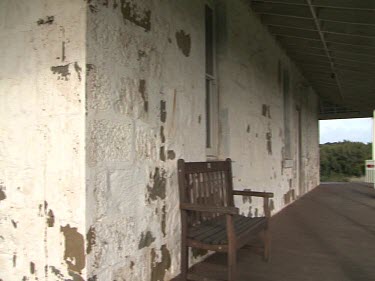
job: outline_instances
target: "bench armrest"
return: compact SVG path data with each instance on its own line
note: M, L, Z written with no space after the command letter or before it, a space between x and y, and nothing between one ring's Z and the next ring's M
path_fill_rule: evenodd
M206 212L219 213L224 214L235 215L239 214L239 209L235 207L222 207L218 206L202 205L187 203L181 203L180 205L180 209L189 211Z
M271 214L271 211L269 201L270 201L269 198L273 198L274 194L273 193L265 192L248 191L246 190L241 191L237 190L233 190L233 195L249 196L262 197L263 197L263 203L264 213L267 218L270 218Z
M247 191L245 190L241 191L237 190L233 190L233 195L250 196L260 197L267 198L273 198L274 194L269 192L265 192Z

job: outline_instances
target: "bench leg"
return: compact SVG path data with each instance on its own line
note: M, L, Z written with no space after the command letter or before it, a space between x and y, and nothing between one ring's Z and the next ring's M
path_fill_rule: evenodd
M236 281L237 265L237 258L236 247L233 247L233 246L229 248L228 253L228 281Z
M182 240L181 245L181 281L187 281L188 272L189 264L189 249L187 245L186 247L186 241Z

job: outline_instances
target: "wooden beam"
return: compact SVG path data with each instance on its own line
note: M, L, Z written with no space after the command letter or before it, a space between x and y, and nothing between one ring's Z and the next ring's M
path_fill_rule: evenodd
M319 48L324 50L324 48L320 40L310 40L302 38L276 36L277 38L283 46L285 46L292 45L297 46L300 48L304 48L308 47Z
M271 34L277 37L281 37L292 38L306 40L310 41L321 42L321 40L319 39L310 38L306 36L305 38L302 34L302 36L297 36L285 34L276 34L271 32Z
M364 71L370 70L374 70L375 72L375 62L373 61L366 61L368 62L353 60L340 58L336 58L335 61L335 63L340 64L344 64L350 66L356 66L363 67Z
M319 33L319 36L321 40L324 47L325 52L327 57L329 61L330 67L332 71L332 73L334 73L335 78L339 91L340 98L343 99L342 90L341 84L335 68L334 62L330 56L329 50L327 44L325 40L324 34L322 33L318 17L315 9L312 5L312 4L311 0L306 0L306 2L308 5L313 18L317 29Z
M324 80L325 81L330 83L334 83L335 81L332 77L330 73L326 73L312 72L304 71L303 74L308 77L312 79Z
M326 32L341 34L349 34L358 36L371 37L375 37L375 29L373 26L367 25L363 25L359 24L355 25L351 24L337 22L327 21L321 21L321 26L323 31Z
M325 54L319 53L314 53L303 51L303 49L299 49L301 50L287 50L288 54L289 54L293 57L297 57L302 58L309 57L318 58L316 59L321 60L323 57L325 62L326 60L327 62L327 56Z
M323 75L325 77L331 77L332 73L328 70L328 71L311 69L304 69L303 73L308 76L321 75Z
M294 5L301 6L306 6L306 2L305 4L304 0L252 0L253 4L255 2L260 2L272 4L278 4L291 5L296 6Z
M309 69L313 71L323 71L327 72L332 73L330 66L326 66L318 65L306 62L300 62L300 66L304 69Z
M363 79L368 80L373 79L373 74L365 72L364 71L360 72L344 69L340 70L338 70L339 75L341 76L345 76L349 78L350 79L354 79L358 81L358 80Z
M315 26L313 20L314 19L296 18L277 15L261 15L261 20L264 24L268 25L272 25L290 27L297 27L310 30L315 30Z
M311 15L309 11L308 7L307 7L303 5L285 5L282 3L270 3L254 1L253 3L252 1L252 8L256 13L270 15L283 15L292 17L303 18L311 18Z
M345 64L341 64L337 63L336 66L337 70L348 70L360 73L364 73L375 75L375 69L373 68L368 68L366 69L361 66L354 66Z
M314 7L318 7L338 9L359 10L364 10L375 11L375 3L371 0L314 0L313 5ZM306 6L306 2L299 0L254 0L251 2L259 2L289 5L295 5Z
M353 11L349 10L341 9L319 8L319 20L324 20L336 22L340 22L352 24L358 24L375 25L375 22L374 11L362 10Z
M328 59L326 58L328 57L312 56L303 56L297 55L293 56L292 55L292 59L297 62L305 62L314 64L323 65L329 67L330 67L330 64Z
M352 85L358 84L367 85L368 87L375 88L375 81L371 80L368 76L363 76L360 74L356 75L352 73L342 73L340 72L339 74L341 78L343 85L346 84L354 84ZM332 79L329 73L310 72L306 71L307 72L303 72L303 73L306 78L314 80L314 79L318 80L322 80L331 83Z
M317 80L313 79L315 80L311 81L313 84L319 84L335 87L335 88L337 87L336 83L331 83L324 80Z
M341 42L332 42L328 41L327 43L330 47L334 46L336 48L340 47L341 48L346 48L350 50L360 50L356 52L362 53L365 53L370 52L374 53L375 49L375 46L354 45L352 44Z
M285 46L293 45L295 46L299 46L302 48L317 48L324 49L320 40L314 40L307 38L303 38L294 36L280 35L275 35L280 42ZM349 51L366 54L375 54L375 46L366 45L354 45L347 42L335 42L326 40L326 42L330 50L338 50Z
M318 32L315 28L310 27L312 26L300 26L296 25L296 26L287 25L273 21L263 22L263 23L268 26L269 30L274 34L281 34L297 36L304 37L309 34L308 38L315 38L315 33ZM338 29L340 28L333 29L330 27L322 28L322 32L326 34L331 34L339 36L349 36L346 38L352 39L356 39L356 38L365 42L373 42L375 39L375 27L366 26L369 31L366 33L359 31L355 34L355 29L348 29L348 31L344 28ZM329 22L329 24L326 23L328 26L332 24L345 25L341 23L337 23ZM269 16L270 19L274 16ZM366 44L369 45L369 43Z
M293 4L285 5L285 3L275 2L253 1L251 6L254 11L259 14L264 15L272 15L281 16L304 19L312 19L311 14L309 11L310 6L315 9L319 7L319 20L338 22L350 24L354 24L371 25L375 26L375 18L373 15L373 10L356 9L356 12L349 9L343 9L339 7L335 8L331 7L321 7L313 5L311 1L306 5Z
M288 52L289 53L296 54L294 53L307 54L316 55L325 56L325 53L323 49L313 48L302 48L291 46L289 46L286 48Z
M374 59L375 57L375 49L373 50L365 48L358 48L351 46L339 45L331 44L327 44L331 53L334 53L339 55L340 56L358 57L359 58ZM323 48L314 47L310 47L305 45L301 47L300 45L294 44L288 44L287 42L283 42L282 45L288 50L294 51L298 51L302 49L308 52L313 53L320 54L325 51L324 50Z
M284 36L284 35L288 36L292 36L304 38L319 40L319 35L317 30L310 30L298 28L290 27L286 27L270 25L268 27L269 29L272 34Z
M327 42L332 42L348 44L353 45L362 46L366 46L375 47L375 37L369 37L357 36L349 34L343 34L325 33L325 37Z
M355 63L362 63L366 64L373 65L375 66L375 58L367 57L366 56L362 57L352 57L348 55L349 54L339 56L335 55L336 53L331 52L330 58L334 61L338 60L342 60ZM289 54L293 57L303 58L308 57L316 57L320 62L322 58L327 58L327 56L323 54L319 53L304 52L301 48L301 52L300 50L287 50L288 54Z
M375 60L375 54L371 55L359 53L353 52L345 52L337 51L330 49L332 54L334 54L333 57L339 57L356 59L361 60L367 60L365 61L371 60Z
M294 58L294 61L298 63L298 64L307 65L318 67L323 67L331 70L330 65L328 61L318 61L313 59L309 59L303 58L305 59Z
M317 80L332 84L332 83L334 84L335 83L334 79L333 79L328 75L321 75L321 76L316 74L306 73L308 72L304 73L306 72L302 73L304 74L306 78L313 80Z
M313 4L318 7L337 8L343 9L362 10L375 10L375 2L372 0L314 0Z
M337 94L339 94L339 90L337 89L337 85L335 84L328 84L320 83L313 81L311 81L313 85L314 85L318 88L324 88L329 89L333 91L337 90Z

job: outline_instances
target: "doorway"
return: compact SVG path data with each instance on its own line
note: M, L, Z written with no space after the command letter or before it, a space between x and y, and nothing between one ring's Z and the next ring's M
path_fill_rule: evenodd
M303 155L302 146L302 116L301 109L300 107L296 107L296 122L297 120L296 129L297 129L296 136L296 183L297 185L296 190L298 190L298 196L302 196L305 192L304 182L303 179L304 175L303 166L303 162L302 153Z

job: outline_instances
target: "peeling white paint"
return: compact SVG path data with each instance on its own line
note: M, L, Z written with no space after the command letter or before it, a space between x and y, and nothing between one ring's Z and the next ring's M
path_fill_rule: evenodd
M205 160L205 84L204 1L113 0L103 1L9 1L0 2L0 37L7 39L0 42L0 63L9 67L0 69L0 135L0 186L7 198L0 201L0 267L5 269L0 275L3 280L21 280L24 276L47 280L72 279L74 274L74 259L82 253L65 253L68 237L85 238L86 266L81 273L83 280L169 280L179 273L180 247L180 224L176 164L178 158L193 161ZM275 192L273 213L277 212L296 197L316 186L319 181L317 98L311 89L301 87L305 80L250 10L246 1L231 1L217 0L217 12L219 17L217 54L219 102L219 159L233 158L234 188ZM279 86L277 73L279 60L290 71L291 80L292 108L300 107L302 114L302 156L304 189L298 189L295 169L283 167L284 125L283 96ZM262 215L262 200L247 201L237 197L236 201L244 214ZM296 118L295 113L291 119L292 159L296 162ZM177 32L190 38L191 47L181 50L176 41ZM35 273L30 272L30 262L35 263ZM191 258L192 263L202 258Z
M85 83L85 76L83 72L85 68L85 5L82 1L6 0L0 2L0 65L0 163L0 180L2 188L6 194L6 199L0 202L0 280L59 280L72 278L68 271L68 262L64 258L66 247L66 240L60 228L69 225L76 228L84 237L85 229L85 153L84 149ZM81 273L85 278L85 269ZM72 261L73 267L76 261Z
M113 175L107 184L121 185L117 192L107 191L106 204L117 206L122 202L121 210L103 212L99 218L94 216L88 217L88 225L101 225L118 232L116 219L110 219L122 213L123 227L133 226L126 234L135 238L128 240L126 256L120 259L116 250L106 252L106 259L95 257L95 252L103 252L103 245L95 246L89 271L101 280L148 280L154 277L150 257L152 251L158 252L165 243L171 255L171 265L165 275L165 281L179 273L179 217L176 172L176 159L205 160L204 81L204 3L200 1L180 1L165 3L153 1L123 1L132 5L132 13L143 15L147 11L151 11L150 31L123 17L121 10L97 5L97 13L89 14L88 27L88 63L95 65L95 78L88 76L88 103L109 105L89 111L88 122L104 122L108 124L133 124L134 130L118 131L118 137L124 139L121 146L123 157L97 157L96 165L89 168L89 189L98 171L107 170L107 175ZM221 144L219 158L231 157L233 161L235 187L275 192L274 213L286 205L284 194L292 194L291 188L295 190L295 196L300 195L294 183L289 187L290 180L297 181L293 169L282 168L283 130L283 97L278 84L277 71L279 59L288 68L292 79L290 88L295 89L304 79L243 1L235 1L226 7L227 26L222 26L220 42L218 49L218 68L220 103ZM307 191L318 185L318 157L316 97L312 91L303 94L309 102L298 98L301 93L294 89L292 107L299 106L303 113L303 124L309 126L304 132L304 157L306 168L305 182ZM155 187L153 177L155 168L165 171L165 198L149 195ZM262 215L262 200L253 199L251 203L243 203L240 198L236 201L241 207L241 212ZM182 31L191 37L191 48L188 56L178 48L175 34ZM139 250L138 245L140 239L148 230L156 239L148 246ZM139 80L145 80L148 102L147 113L139 90ZM164 204L166 212L166 238L162 230L162 211ZM97 240L112 245L105 233L98 233ZM175 159L169 160L165 154L171 147L176 155ZM100 145L110 150L109 138L99 140ZM102 200L88 201L92 209L103 204ZM88 129L88 139L97 139L95 130ZM272 153L267 152L267 133L272 143ZM262 115L262 105L268 106L270 113L266 117ZM166 120L162 118L161 101L165 102ZM291 133L293 153L295 153L295 129ZM99 155L101 150L93 149L93 154ZM218 1L222 8L226 1Z

